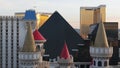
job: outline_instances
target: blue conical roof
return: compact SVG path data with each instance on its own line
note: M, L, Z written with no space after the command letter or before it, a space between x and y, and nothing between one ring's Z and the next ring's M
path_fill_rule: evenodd
M31 20L35 21L36 19L36 15L35 10L26 10L25 15L23 19L23 20L27 20L25 21L30 20Z

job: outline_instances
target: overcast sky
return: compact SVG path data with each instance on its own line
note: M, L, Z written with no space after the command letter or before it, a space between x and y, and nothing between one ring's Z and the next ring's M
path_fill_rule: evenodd
M107 21L116 21L120 22L120 6L119 8L120 4L120 0L0 0L0 15L14 15L15 12L25 12L25 10L30 9L34 9L39 12L50 12L52 13L57 10L74 28L79 28L80 18L79 19L80 15L80 7L85 6L94 6L92 7L96 6L94 7L101 5L101 4L105 4L106 6L106 12L107 18L106 16ZM34 8L35 7L37 8Z

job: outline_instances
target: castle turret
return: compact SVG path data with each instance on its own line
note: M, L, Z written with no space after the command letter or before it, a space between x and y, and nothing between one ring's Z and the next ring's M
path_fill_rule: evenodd
M26 10L25 15L23 18L23 22L24 21L26 25L25 24L25 28L27 28L27 23L31 23L32 29L33 31L36 27L36 14L35 10L29 9L31 10Z
M41 52L41 60L40 60L41 62L45 51L44 46L43 46L46 41L46 40L41 34L38 30L35 30L33 33L34 38L36 46L36 50Z
M27 32L25 38L24 44L23 47L19 53L20 67L21 68L41 68L39 67L44 68L41 66L45 66L44 65L41 60L41 51L38 51L37 52L35 43L32 30L32 28L31 24L32 26L31 22L32 21L36 19L36 18L29 16L29 18L26 14L29 14L27 12L28 12L27 10L25 15L26 16L28 17L23 17L25 18L23 19L27 21L26 24L27 28ZM31 13L32 14L35 14L33 13L35 12ZM30 22L29 19L31 20ZM33 16L35 15L31 15Z
M93 61L92 59L93 63L90 67L91 68L109 68L109 58L112 57L113 51L113 47L109 47L106 35L105 30L103 23L100 23L98 29L95 41L94 45L90 46L90 54L93 59Z
M27 30L27 34L26 35L24 44L22 49L19 54L20 66L20 68L34 68L39 67L40 60L40 56L41 56L39 51L36 51L35 41L34 40L32 32L31 24L29 23L27 23L28 27Z
M73 63L73 58L71 54L70 56L67 46L67 44L65 43L60 56L58 59L59 68L71 68L71 67Z
M36 46L40 46L40 48L42 48L44 43L46 42L46 40L41 34L38 30L35 30L33 33Z

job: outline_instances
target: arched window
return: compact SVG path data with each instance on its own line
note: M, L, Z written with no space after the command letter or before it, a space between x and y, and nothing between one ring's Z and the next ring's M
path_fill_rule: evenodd
M39 52L40 51L40 47L41 46L37 45L36 48Z
M100 61L98 61L98 66L102 66L102 62Z
M105 61L104 64L104 66L107 66L107 61Z
M94 60L94 66L96 66L96 62Z

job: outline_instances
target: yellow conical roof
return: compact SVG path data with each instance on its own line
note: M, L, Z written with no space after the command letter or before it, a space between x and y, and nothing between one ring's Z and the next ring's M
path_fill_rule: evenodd
M96 37L94 46L97 47L109 47L108 44L108 43L105 30L103 23L99 23L99 25Z
M22 52L35 52L36 51L34 38L33 35L31 25L31 23L27 23L27 31L24 43L22 50Z

